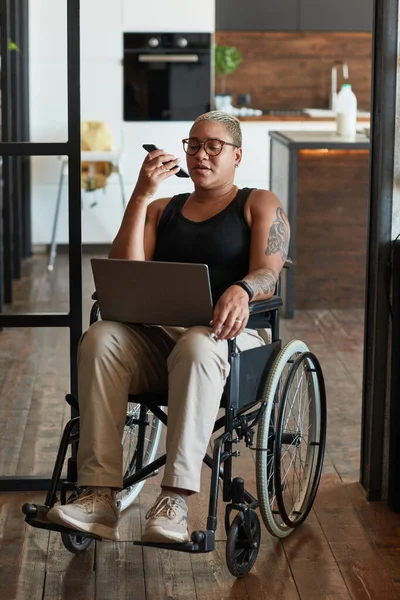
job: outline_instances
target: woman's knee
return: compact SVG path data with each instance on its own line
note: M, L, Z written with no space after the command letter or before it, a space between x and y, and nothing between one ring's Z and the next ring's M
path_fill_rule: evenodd
M82 336L79 345L78 354L78 358L85 356L89 356L93 358L100 357L104 357L111 353L115 355L123 346L123 342L124 338L127 334L125 325L116 322L106 321L97 321L89 327L87 331Z
M216 341L210 337L211 328L203 326L196 326L188 329L177 342L169 357L168 362L170 366L177 358L192 363L206 363L211 360L215 360L219 363L228 365L228 350L226 341Z

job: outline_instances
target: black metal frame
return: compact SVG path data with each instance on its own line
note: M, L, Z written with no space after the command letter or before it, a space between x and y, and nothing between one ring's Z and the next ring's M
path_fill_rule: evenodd
M1 291L1 301L10 302L12 295L13 261L12 259L13 233L12 202L12 165L13 161L6 151L1 150L2 143L0 143L0 154L3 160L2 170L3 186L3 232L2 246L3 254L2 273L3 277L0 283L3 287ZM12 128L11 77L11 61L10 54L8 50L8 41L11 37L10 26L11 15L10 4L10 0L1 0L0 5L0 46L2 62L1 69L2 115L2 132L1 130L2 141L10 141L12 138L11 134Z
M282 299L275 295L270 300L250 303L250 312L253 319L252 328L266 327L271 325L272 335L271 344L238 353L236 349L236 339L228 340L228 352L230 371L225 387L221 405L225 407L225 415L215 421L213 433L224 427L223 433L214 440L213 456L206 455L203 460L205 464L211 468L209 507L206 530L192 533L192 542L166 545L138 542L133 542L137 545L162 547L183 552L208 552L214 550L217 521L217 511L219 487L219 481L222 480L223 501L231 504L226 505L225 526L229 526L231 510L238 510L246 514L248 510L258 508L258 500L244 488L244 481L240 478L232 478L232 459L240 455L233 450L233 445L243 439L251 446L255 427L263 413L263 406L259 400L262 394L271 366L281 347L279 336L279 309L282 305ZM34 527L57 531L63 533L74 533L66 527L55 524L46 519L47 512L57 501L57 490L61 488L61 495L65 497L65 489L74 489L77 481L76 462L68 462L67 482L60 481L60 477L69 445L75 444L79 439L79 418L73 418L65 426L51 481L44 505L23 504L26 522ZM167 405L167 394L149 394L129 396L129 402L140 404L139 431L136 455L143 456L145 431L148 409L165 425L168 425L168 417L161 407ZM142 458L135 466L136 472L124 479L123 489L130 487L156 473L166 463L166 453L145 466L141 467ZM96 302L91 312L91 323L98 318L98 308ZM78 412L79 404L70 394L66 399ZM240 385L240 371L246 373L246 385ZM85 533L85 537L99 538L95 535Z
M386 440L385 429L385 411L387 392L389 325L389 308L387 286L390 261L392 230L392 211L394 176L394 140L396 128L396 99L398 60L398 32L399 0L374 0L373 57L370 174L370 200L367 263L364 345L362 432L361 461L361 481L367 493L368 500L378 500L382 498L383 480L383 466Z
M11 0L0 0L1 14L1 21L3 113L6 118L3 122L3 140L0 144L0 152L7 170L9 169L10 157L23 157L28 161L30 156L41 155L53 156L67 155L69 159L69 199L68 204L69 226L69 293L70 309L68 313L0 314L0 327L68 327L70 331L70 379L71 393L77 396L77 349L82 330L82 268L81 245L81 194L80 99L80 0L68 0L67 5L68 30L67 34L68 72L68 140L64 143L35 143L11 140L9 95L10 91L10 74L7 55L6 45L10 29L9 21ZM11 298L12 272L12 240L10 236L14 222L11 210L12 190L5 184L3 214L4 224L3 231L4 239L4 265L11 270L5 273L5 299ZM0 476L0 491L44 490L49 487L52 479L40 477L28 477ZM27 81L27 63L24 68L24 80ZM72 418L77 414L72 408ZM7 181L11 182L11 177L7 176ZM30 210L25 207L18 210Z
M28 30L29 0L1 0L0 25L1 30L0 49L2 60L2 92L4 99L2 106L2 142L20 142L29 139L29 35ZM30 167L29 156L4 156L3 178L4 184L4 230L2 238L2 244L4 248L4 259L0 281L0 311L3 300L7 303L12 302L12 280L21 276L22 259L30 255L31 236L30 231ZM8 42L9 38L15 42L19 50L8 50Z
M392 319L391 380L390 419L389 471L388 482L388 502L390 507L396 511L400 511L400 438L399 434L400 412L400 369L398 368L400 355L400 280L399 276L400 270L400 239L394 243L393 253L392 302Z

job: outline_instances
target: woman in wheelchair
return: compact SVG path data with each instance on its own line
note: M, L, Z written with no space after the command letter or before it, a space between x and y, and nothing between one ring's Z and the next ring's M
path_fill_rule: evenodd
M153 200L159 184L179 171L179 159L161 149L150 152L145 158L121 225L110 251L110 258L202 263L208 264L215 312L209 327L180 328L130 325L98 320L82 336L78 358L79 390L79 412L78 487L80 495L50 508L46 518L52 523L77 532L113 540L118 540L119 496L125 471L123 437L130 416L136 424L139 412L127 413L127 399L130 395L168 391L168 423L166 439L166 459L160 494L147 514L142 543L189 545L187 496L200 491L200 474L228 376L236 355L251 355L247 369L257 362L252 350L272 343L263 329L247 328L251 307L273 296L287 257L289 238L289 223L278 198L268 190L239 188L234 184L235 171L242 159L242 139L239 121L233 116L215 110L197 117L183 145L189 173L194 185L194 192ZM243 480L224 484L224 498L233 499L225 524L239 557L245 536L259 535L259 522L253 509L248 520L238 522L235 533L231 535L229 516L231 509L245 506L245 500L255 509L260 504L264 520L271 533L285 537L309 512L318 485L324 448L325 423L323 381L317 361L304 344L297 341L279 353L280 341L275 330L272 341L277 345L269 381L257 384L261 391L250 406L260 403L253 423L259 423L257 447L258 488L264 499L258 501L243 489ZM306 486L300 490L301 499L285 506L285 490L292 485L284 461L293 466L292 453L285 446L296 454ZM225 453L217 449L217 467L213 466L214 485L210 500L210 516L223 463L227 475L235 439L224 434ZM245 417L230 423L251 448L254 433ZM304 372L307 381L292 430L287 431L298 393L300 371ZM246 562L230 569L237 575L248 571L255 558ZM279 439L280 458L272 460L271 439ZM144 443L158 447L153 434L155 415ZM257 554L257 542L252 541L248 551ZM308 419L306 432L300 424L305 415ZM209 530L216 523L215 516L208 519ZM296 381L289 381L288 372L296 372ZM148 427L150 410L143 413ZM274 437L268 437L272 423L274 427ZM287 392L282 395L283 381Z
M287 256L289 237L289 225L278 198L266 190L238 189L234 182L235 169L239 166L242 156L240 123L232 116L215 111L200 116L194 123L187 140L183 141L188 170L194 184L194 192L151 202L160 183L179 171L179 159L163 150L152 151L145 159L118 233L111 248L110 258L205 263L209 265L211 287L215 303L214 318L210 328L194 327L186 331L132 326L104 321L97 322L85 333L81 342L78 361L79 385L80 437L78 460L78 486L86 488L85 494L70 504L54 507L48 514L49 520L111 539L118 539L118 510L114 491L122 487L122 438L128 393L136 393L168 387L167 459L160 495L149 513L143 541L188 542L186 496L199 491L202 462L211 436L229 369L227 339L237 337L237 347L242 350L266 343L256 332L245 329L249 316L249 300L266 299L273 294L279 274Z

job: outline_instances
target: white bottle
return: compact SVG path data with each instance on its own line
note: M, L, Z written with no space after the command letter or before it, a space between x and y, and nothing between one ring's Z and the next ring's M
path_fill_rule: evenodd
M357 100L350 84L343 84L341 89L337 97L336 110L336 118L337 134L349 138L355 138L356 134L357 118Z

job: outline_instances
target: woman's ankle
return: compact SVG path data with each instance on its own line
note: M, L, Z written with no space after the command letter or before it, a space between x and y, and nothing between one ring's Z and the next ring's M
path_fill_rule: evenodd
M174 492L173 493L177 494L185 499L192 493L188 490L180 488L175 488L167 486L163 486L161 487L162 493Z

